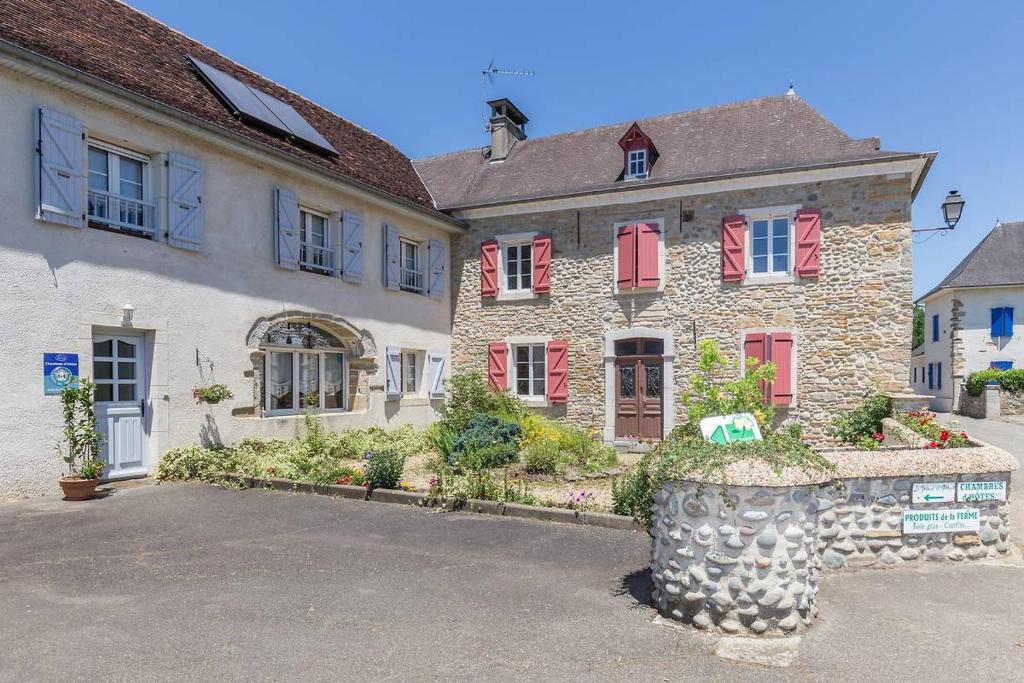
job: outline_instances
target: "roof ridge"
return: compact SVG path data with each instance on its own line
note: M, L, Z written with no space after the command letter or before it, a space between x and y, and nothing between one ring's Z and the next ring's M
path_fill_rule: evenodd
M285 91L299 99L359 129L386 144L405 156L397 146L374 132L324 106L287 86L241 63L217 49L188 35L165 22L131 5L125 0L113 0L118 4L173 33L194 44L202 47L247 73L257 76Z

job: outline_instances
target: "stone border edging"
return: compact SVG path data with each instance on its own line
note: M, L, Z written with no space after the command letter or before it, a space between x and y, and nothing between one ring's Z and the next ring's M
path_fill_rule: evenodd
M646 531L630 517L591 511L580 511L561 508L537 506L473 499L450 499L431 496L426 493L399 490L381 489L370 490L360 486L333 484L318 484L279 478L260 478L228 473L223 475L225 481L236 483L243 488L257 488L331 496L348 499L440 509L450 512L470 512L492 515L633 531Z

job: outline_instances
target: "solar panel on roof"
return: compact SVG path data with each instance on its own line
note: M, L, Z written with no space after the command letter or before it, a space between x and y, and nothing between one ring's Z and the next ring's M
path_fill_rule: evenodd
M296 111L288 104L260 90L247 85L224 72L209 65L194 57L188 57L204 80L235 114L248 123L266 128L273 132L281 133L299 143L332 155L338 155L337 150L321 135Z

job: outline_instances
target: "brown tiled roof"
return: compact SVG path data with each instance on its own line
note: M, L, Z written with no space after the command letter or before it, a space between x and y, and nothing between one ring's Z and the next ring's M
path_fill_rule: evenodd
M652 140L660 155L648 180L622 182L623 153L617 142L633 123L629 122L517 142L506 161L489 164L481 148L434 156L414 162L440 209L608 190L626 185L630 187L727 175L890 157L900 153L879 151L879 139L851 139L796 95L782 95L639 120L639 126Z
M287 153L431 211L434 203L408 158L388 142L279 85L251 71L143 13L115 0L4 0L0 5L0 38L105 81ZM334 158L311 152L237 120L200 79L186 58L190 54L246 83L288 103L340 152Z
M917 300L921 301L942 289L954 288L1017 285L1024 285L1024 222L1007 222L998 225L936 286Z

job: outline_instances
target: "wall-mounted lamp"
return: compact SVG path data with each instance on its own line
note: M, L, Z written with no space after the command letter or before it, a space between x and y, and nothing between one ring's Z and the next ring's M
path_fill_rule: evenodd
M131 324L134 314L134 307L129 303L125 303L122 309L122 324L127 326Z

